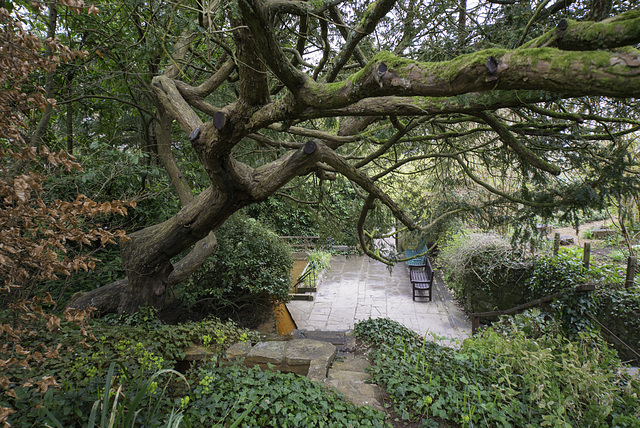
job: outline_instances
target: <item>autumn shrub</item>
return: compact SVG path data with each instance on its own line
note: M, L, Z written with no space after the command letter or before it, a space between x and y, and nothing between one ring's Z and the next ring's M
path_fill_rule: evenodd
M0 305L2 309L0 325L0 424L7 426L10 420L22 420L23 415L33 412L46 390L60 386L56 370L44 369L49 364L54 365L68 363L77 349L87 346L86 341L90 334L85 325L88 311L67 311L59 316L50 312L55 303L51 296L35 285L95 267L95 262L89 254L82 252L68 253L71 246L82 247L97 242L101 245L115 243L116 238L125 236L123 231L105 229L88 220L97 215L125 214L127 204L113 200L98 203L78 193L67 200L48 198L44 175L56 173L65 174L82 168L70 154L48 148L40 138L34 138L32 118L39 117L37 111L51 109L56 100L46 99L45 92L33 81L33 76L52 72L60 63L84 55L70 50L56 38L41 40L29 31L20 16L26 8L10 10L15 5L6 2L0 9L0 118L0 278ZM71 0L65 6L77 12L84 10L84 2ZM71 339L64 346L56 340L45 340L44 336Z
M522 303L525 297L526 290L523 286L523 282L532 267L532 262L520 251L512 248L505 238L495 234L466 231L462 231L450 237L439 245L438 265L442 270L448 285L452 287L456 296L466 311L470 313L506 309Z
M290 247L280 241L279 237L256 220L239 216L235 216L230 219L217 231L218 245L215 253L193 276L187 285L180 289L181 297L191 310L198 312L211 313L222 318L231 318L246 325L256 326L265 314L272 310L274 303L288 301L291 283L291 270L293 264Z
M0 397L0 422L14 426L33 426L37 418L36 405L42 402L43 394L52 388L60 389L70 367L79 352L89 348L94 338L88 326L90 311L79 311L67 310L61 318L50 312L54 302L48 294L44 298L38 297L11 303L9 307L0 311L0 386L2 390Z

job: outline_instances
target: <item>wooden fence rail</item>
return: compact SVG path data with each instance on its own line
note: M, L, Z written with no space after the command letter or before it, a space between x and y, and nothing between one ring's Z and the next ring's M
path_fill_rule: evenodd
M572 289L565 290L536 300L525 303L509 309L497 311L475 313L471 314L472 322L472 334L475 334L478 330L480 326L480 319L489 317L494 318L503 315L508 315L520 313L527 309L541 305L552 301L564 295L569 292L590 292L595 291L596 286L592 284L583 284L585 285L580 285Z
M280 239L286 242L288 242L291 247L297 249L303 249L307 250L310 248L316 248L318 245L321 238L318 236L280 236Z

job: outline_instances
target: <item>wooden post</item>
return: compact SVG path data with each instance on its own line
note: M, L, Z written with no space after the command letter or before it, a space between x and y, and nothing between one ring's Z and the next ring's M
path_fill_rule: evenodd
M553 252L554 256L557 256L559 251L560 243L560 233L555 233L554 240L554 245Z
M625 286L626 288L630 288L634 285L635 269L636 271L637 261L637 257L635 256L630 256L628 259L626 275Z
M478 332L480 324L480 317L475 315L476 314L472 314L472 335L474 335Z
M584 244L583 263L583 265L585 269L589 269L590 263L590 243L588 242Z

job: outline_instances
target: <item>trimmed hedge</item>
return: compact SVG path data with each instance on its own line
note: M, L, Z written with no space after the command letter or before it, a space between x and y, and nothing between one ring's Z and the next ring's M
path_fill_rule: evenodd
M533 261L523 258L522 252L514 251L506 240L498 235L485 233L473 233L465 231L456 235L445 244L440 244L439 265L442 269L448 284L454 291L464 310L470 313L507 309L523 302L527 294L527 290L522 283L528 277L533 266Z

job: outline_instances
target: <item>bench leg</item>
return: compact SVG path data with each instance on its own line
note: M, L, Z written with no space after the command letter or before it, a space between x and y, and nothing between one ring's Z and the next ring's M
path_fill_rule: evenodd
M413 301L416 301L416 297L426 298L427 296L429 299L429 301L432 301L432 291L433 283L430 284L428 288L428 296L423 295L419 295L416 293L420 292L427 291L427 290L421 288L421 289L416 288L414 284L412 282L412 287Z

